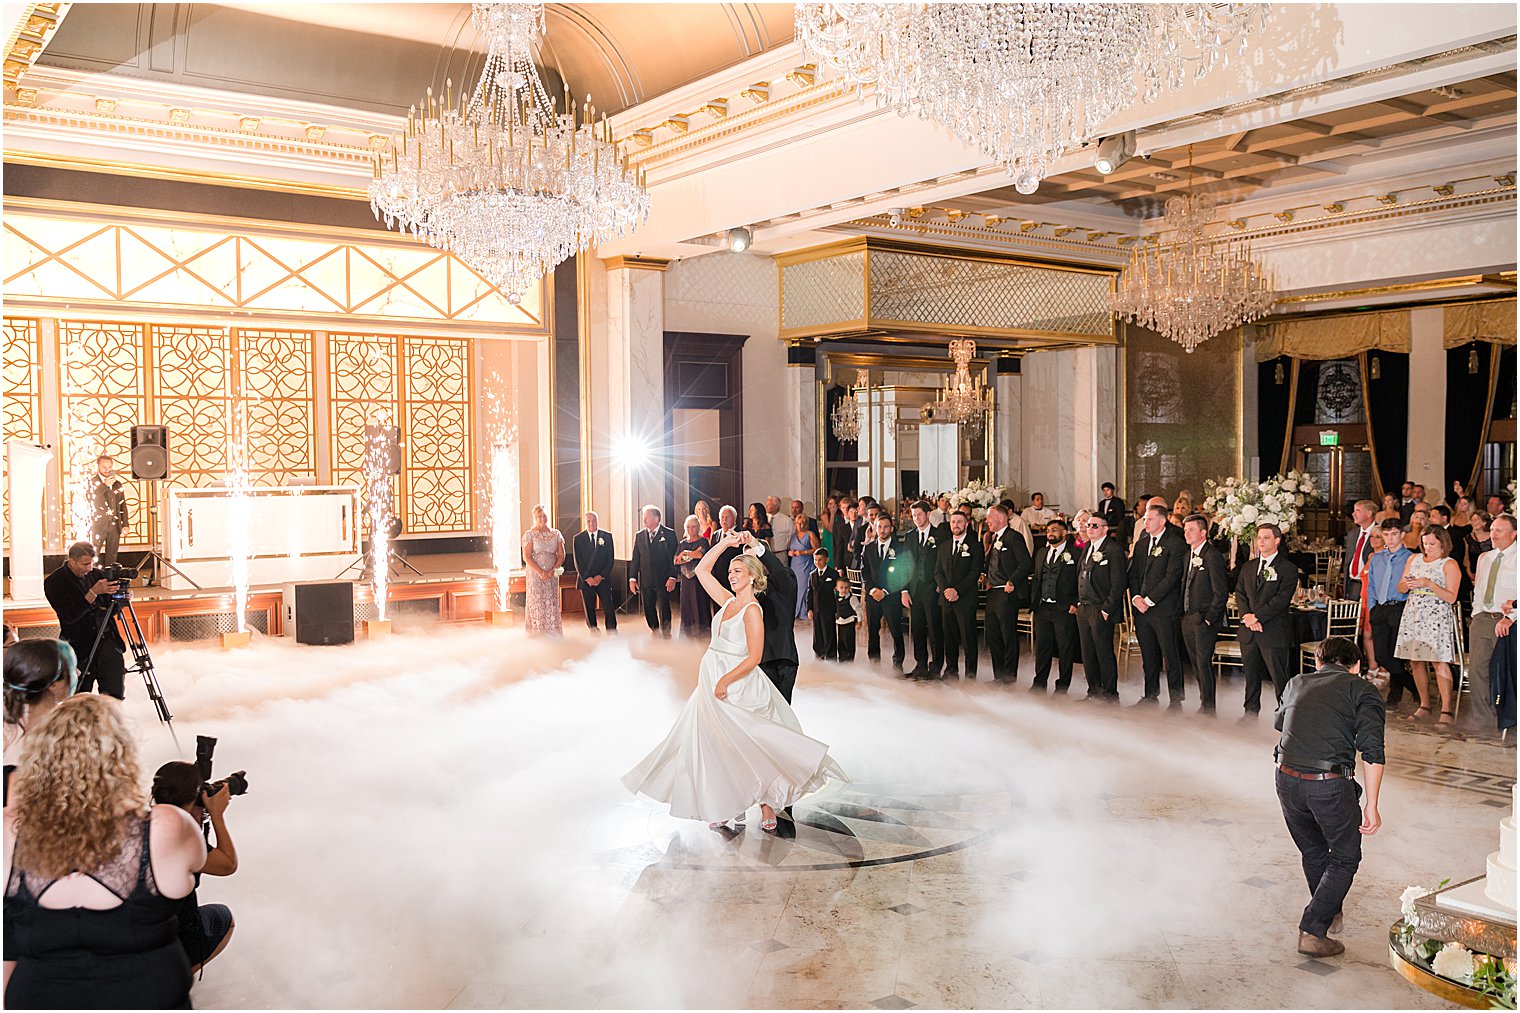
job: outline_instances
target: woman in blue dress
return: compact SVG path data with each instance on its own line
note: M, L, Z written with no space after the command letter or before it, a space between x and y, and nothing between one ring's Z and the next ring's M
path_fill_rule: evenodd
M809 580L815 569L813 554L821 546L817 526L806 514L804 508L799 508L793 517L793 533L788 546L791 568L796 573L799 590L809 587ZM799 594L797 604L795 620L807 620L806 594Z

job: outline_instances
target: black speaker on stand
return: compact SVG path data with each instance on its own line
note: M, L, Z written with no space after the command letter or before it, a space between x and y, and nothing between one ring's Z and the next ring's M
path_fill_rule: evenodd
M170 473L170 464L167 427L162 425L134 425L130 431L130 458L132 479L148 482L149 487L147 496L148 510L152 519L151 530L158 531L158 502L157 483L168 478ZM138 570L149 569L148 585L160 585L161 571L167 568L199 591L200 585L163 557L161 541L150 548L138 565Z

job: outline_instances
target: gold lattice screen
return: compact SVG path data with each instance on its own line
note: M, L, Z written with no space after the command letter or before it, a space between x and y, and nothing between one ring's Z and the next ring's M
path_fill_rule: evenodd
M4 323L4 344L3 439L36 442L42 441L41 388L41 358L39 320L27 318L5 318ZM9 543L9 482L0 493L0 513L3 517L4 541Z

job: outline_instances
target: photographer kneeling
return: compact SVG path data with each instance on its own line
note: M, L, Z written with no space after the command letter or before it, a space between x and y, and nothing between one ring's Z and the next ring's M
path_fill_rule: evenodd
M225 822L225 812L232 792L226 781L215 784L214 792L206 793L200 771L193 762L173 761L162 765L155 773L151 798L155 805L169 805L185 809L198 824L205 825L209 816L208 849L205 864L194 877L195 889L183 900L179 915L179 935L194 972L222 952L230 939L234 926L231 910L223 904L199 904L197 894L201 875L230 876L238 870L237 854Z
M60 638L72 646L80 666L79 692L89 692L98 685L100 692L120 699L124 698L125 645L113 619L108 621L110 596L121 589L121 581L107 579L107 572L95 566L96 551L89 542L77 542L69 547L66 562L44 580L44 593L59 620ZM94 649L98 635L99 647ZM108 625L102 633L102 623Z

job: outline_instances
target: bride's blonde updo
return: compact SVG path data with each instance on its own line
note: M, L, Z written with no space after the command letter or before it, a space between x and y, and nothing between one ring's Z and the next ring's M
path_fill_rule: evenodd
M768 574L763 564L755 556L748 554L740 554L733 560L744 566L751 578L753 591L757 593L765 591L768 585Z

